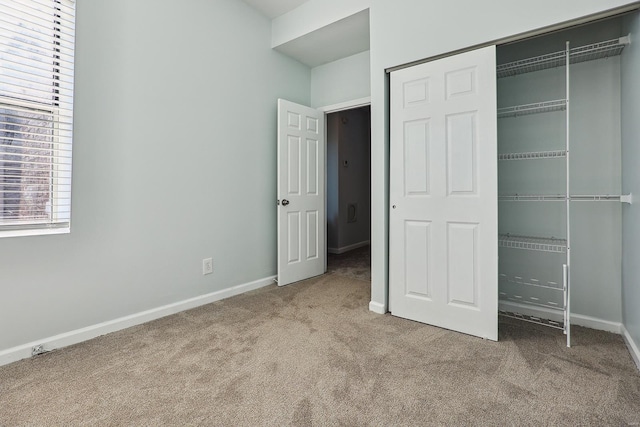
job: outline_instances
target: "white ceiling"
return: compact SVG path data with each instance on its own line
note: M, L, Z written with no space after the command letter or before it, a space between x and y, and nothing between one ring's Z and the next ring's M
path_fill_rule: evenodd
M276 47L275 49L305 64L311 68L359 53L368 50L370 46L369 25L369 10L367 9Z
M321 65L368 50L370 45L369 38L369 13L368 9L353 15L283 44L275 48L277 50L312 68ZM242 0L269 18L273 19L286 13L309 1L307 0Z
M259 11L270 19L273 19L290 11L307 2L309 0L243 0L243 1Z

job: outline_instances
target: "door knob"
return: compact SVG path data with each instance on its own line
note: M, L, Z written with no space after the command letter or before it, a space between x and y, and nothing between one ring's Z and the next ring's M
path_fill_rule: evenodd
M286 199L283 199L281 203L282 203L283 206L285 206L289 205L290 202Z

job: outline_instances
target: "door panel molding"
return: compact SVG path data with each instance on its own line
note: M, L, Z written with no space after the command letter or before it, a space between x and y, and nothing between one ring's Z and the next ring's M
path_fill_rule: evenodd
M277 197L279 202L277 208L277 254L278 284L281 286L323 274L326 269L326 248L325 141L324 113L308 107L279 99L278 106L277 177Z
M497 157L497 119L495 46L485 48L391 73L391 114L389 248L389 302L393 315L497 341L498 300Z

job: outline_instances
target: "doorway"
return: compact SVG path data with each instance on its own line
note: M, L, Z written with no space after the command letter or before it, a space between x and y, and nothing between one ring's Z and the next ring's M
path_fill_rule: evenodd
M371 277L370 261L371 215L371 118L370 105L355 108L326 113L326 139L327 143L326 174L327 185L326 190L327 246L327 272L336 272L369 281Z
M316 276L327 272L327 249L337 256L369 245L371 232L371 171L370 142L371 138L370 99L364 98L357 100L316 109L282 99L278 99L277 194L277 238L278 268L277 283L282 286ZM332 246L327 246L327 180L334 191L330 191L332 222L331 234L339 236ZM330 168L334 173L327 179L327 118L331 116L331 154L335 153Z

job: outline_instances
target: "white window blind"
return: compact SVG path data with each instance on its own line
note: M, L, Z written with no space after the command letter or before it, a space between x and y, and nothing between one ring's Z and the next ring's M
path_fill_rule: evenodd
M71 183L73 111L75 0L0 0L0 236L68 231L70 226L71 206Z

